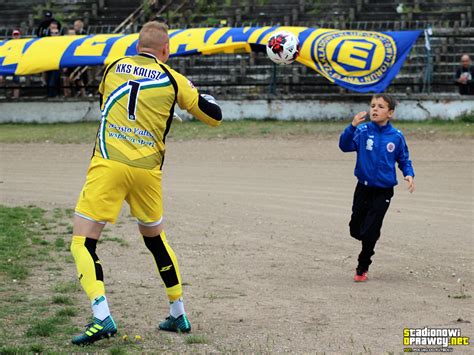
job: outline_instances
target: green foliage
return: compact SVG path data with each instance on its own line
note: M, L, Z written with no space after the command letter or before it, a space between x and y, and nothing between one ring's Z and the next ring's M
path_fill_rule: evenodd
M460 117L460 121L467 123L474 123L474 111L469 111L471 112L466 112L465 114Z
M142 0L142 10L145 17L146 18L148 18L153 14L150 2L150 0Z
M77 13L73 11L67 11L67 13L63 12L61 6L56 5L51 0L47 0L44 4L40 4L33 7L31 12L34 14L34 20L41 21L44 17L43 12L46 10L51 10L53 13L53 17L60 22L65 26L64 22L69 19L69 20L74 19L78 17Z

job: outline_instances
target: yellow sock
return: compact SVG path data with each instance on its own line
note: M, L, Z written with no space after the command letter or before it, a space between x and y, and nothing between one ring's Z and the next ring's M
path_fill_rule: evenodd
M100 261L95 252L96 248L97 240L84 237L86 236L73 236L70 249L75 261L78 277L84 290L91 301L100 296L105 295L105 289L103 279L103 273Z

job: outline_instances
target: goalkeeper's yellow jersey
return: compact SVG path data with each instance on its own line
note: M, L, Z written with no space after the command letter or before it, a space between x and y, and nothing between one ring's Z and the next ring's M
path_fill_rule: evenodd
M101 96L101 108L102 118L93 155L117 161L140 168L151 169L162 166L165 152L165 139L172 123L175 103L202 121L216 127L220 122L221 117L214 117L211 111L201 109L203 98L199 95L198 91L189 80L160 61L152 55L147 53L141 53L135 56L122 58L109 65L104 73L99 89Z

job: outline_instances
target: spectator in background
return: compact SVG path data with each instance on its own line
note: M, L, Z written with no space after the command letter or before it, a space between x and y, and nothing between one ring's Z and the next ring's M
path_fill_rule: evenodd
M66 34L66 35L70 36L71 35L76 35L76 32L74 27L73 26L69 26L71 27L68 27Z
M78 19L74 22L73 28L75 32L75 35L86 35L87 33L85 29L84 28L84 23L82 20Z
M13 30L12 35L12 39L20 39L21 37L21 33L20 31L16 29L17 30Z
M57 36L62 34L61 32L61 28L59 22L58 22L55 20L51 22L47 30L46 31L46 36Z
M85 82L87 82L87 72L81 73L81 67L72 67L68 68L62 68L63 77L64 97L78 96L82 97L86 96L85 87ZM77 20L74 25L74 26L69 27L67 31L67 35L76 35L77 33L75 24L76 24Z
M474 95L474 67L468 54L464 54L461 58L461 64L456 71L455 77L455 81L459 88L459 93L462 95Z
M7 77L0 76L0 84L8 84L5 86L8 86L12 88L12 98L15 99L19 98L20 94L20 83L25 81L25 77L13 75L14 76L5 76ZM13 40L20 39L21 37L21 33L20 31L15 29L12 33L12 38Z
M44 14L44 18L41 22L37 29L37 35L38 37L42 37L49 36L49 31L50 25L52 22L56 22L58 30L60 31L61 29L61 23L53 17L53 13L49 10L46 10L42 13Z
M60 87L60 70L54 70L52 71L47 71L46 74L47 96L50 97L54 97L58 96ZM60 35L59 23L53 20L47 30L48 36L52 36L52 37Z

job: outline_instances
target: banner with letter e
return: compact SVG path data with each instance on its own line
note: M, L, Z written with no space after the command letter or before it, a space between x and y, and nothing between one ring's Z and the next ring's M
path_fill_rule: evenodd
M230 54L264 50L268 39L273 32L285 30L298 36L301 49L297 61L313 69L335 84L357 92L383 92L396 76L415 42L422 31L379 32L283 26L274 27L205 28L178 29L169 31L171 57L191 55L208 55L225 53ZM5 40L0 42L0 75L28 75L68 67L106 65L121 57L135 55L138 34L100 34L99 35L48 37Z

